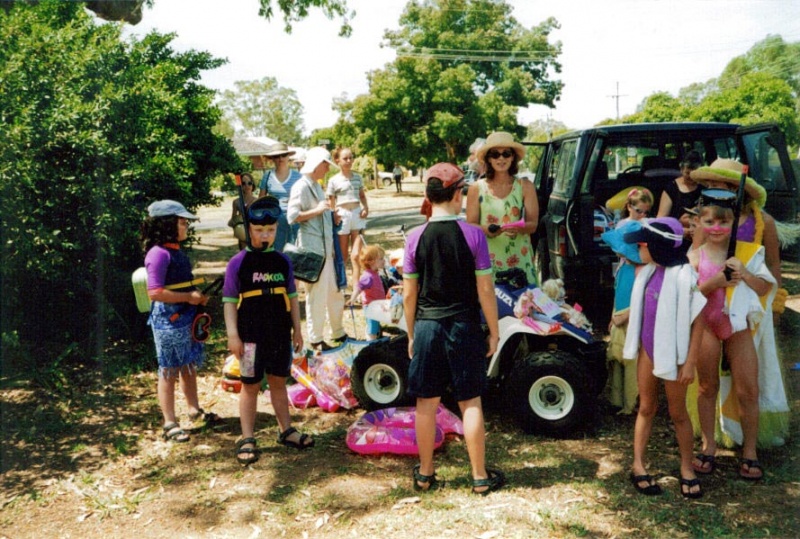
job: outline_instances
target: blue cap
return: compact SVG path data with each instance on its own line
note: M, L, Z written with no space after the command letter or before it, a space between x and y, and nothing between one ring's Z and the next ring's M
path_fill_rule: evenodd
M159 217L176 216L195 220L199 218L191 213L179 202L171 200L161 200L151 204L148 208L148 213L151 218Z

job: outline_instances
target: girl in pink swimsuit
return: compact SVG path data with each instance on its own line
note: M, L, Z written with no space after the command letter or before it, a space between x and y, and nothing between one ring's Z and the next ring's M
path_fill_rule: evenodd
M759 407L758 400L758 361L752 337L748 328L733 333L729 316L723 311L726 289L735 286L742 281L760 296L768 292L769 283L747 270L739 259L727 256L733 221L733 205L735 198L715 197L720 190L703 191L698 224L703 233L704 245L688 253L689 261L698 273L698 289L709 301L693 325L690 357L696 357L697 373L699 383L698 408L702 430L702 452L695 457L693 466L696 473L709 474L714 471L716 446L714 431L717 395L719 387L718 369L722 346L730 363L732 379L736 387L744 440L739 474L743 479L757 480L764 476L756 455ZM729 280L723 270L727 267L732 271Z

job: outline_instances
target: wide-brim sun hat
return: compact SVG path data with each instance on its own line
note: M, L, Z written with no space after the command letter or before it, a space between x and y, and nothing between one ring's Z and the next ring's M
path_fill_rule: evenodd
M629 220L623 223L616 228L605 232L601 234L601 239L612 248L615 253L636 264L642 264L637 243L628 243L623 240L625 234L638 231L642 225L640 221Z
M267 150L265 154L268 157L273 157L286 155L290 156L295 154L296 152L290 149L286 144L278 142L268 146Z
M175 216L181 217L192 220L196 220L200 218L190 212L179 202L172 200L165 199L154 202L148 207L148 214L151 218Z
M732 159L717 158L711 165L698 168L690 173L690 177L698 183L706 185L708 181L713 181L722 182L734 186L738 189L743 168L742 164ZM754 179L747 175L745 185L745 191L748 197L755 201L761 209L765 206L767 195L766 189L762 186Z
M321 163L326 162L332 166L336 166L334 162L331 159L331 155L329 151L322 147L315 147L308 150L306 154L306 160L300 171L303 174L312 174Z
M623 242L631 244L645 243L654 262L660 266L669 267L677 266L687 262L686 251L683 245L683 227L677 219L668 217L646 220L641 220L641 229L623 234Z
M486 155L492 148L510 148L515 152L519 161L523 159L525 155L525 146L514 140L513 135L507 132L499 131L490 134L487 138L485 143L478 150L476 155L480 161L485 163L486 159Z
M424 181L427 185L430 179L435 178L439 179L442 183L442 189L446 189L452 186L464 181L464 174L459 167L451 163L445 162L438 163L429 168L425 174Z

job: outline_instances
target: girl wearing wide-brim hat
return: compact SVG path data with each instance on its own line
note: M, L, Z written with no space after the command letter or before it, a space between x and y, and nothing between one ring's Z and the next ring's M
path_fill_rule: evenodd
M467 221L480 226L486 235L494 272L516 268L523 269L529 284L536 284L536 275L534 261L534 250L530 236L537 229L539 216L538 198L533 183L514 177L525 154L525 147L514 139L509 132L494 132L488 136L485 143L477 152L477 159L485 165L486 176L470 186L467 196L466 213Z

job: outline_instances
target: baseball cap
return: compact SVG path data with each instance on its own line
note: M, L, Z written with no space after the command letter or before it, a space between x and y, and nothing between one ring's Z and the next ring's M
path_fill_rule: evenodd
M148 215L153 218L158 217L176 216L194 220L198 219L198 217L191 213L180 203L176 201L166 199L154 202L148 207Z
M439 179L442 183L442 189L446 189L452 186L464 181L464 175L460 168L451 163L444 162L438 163L429 168L425 175L425 181L426 185L433 177Z

